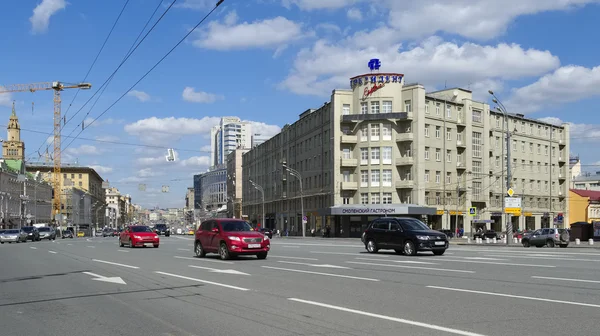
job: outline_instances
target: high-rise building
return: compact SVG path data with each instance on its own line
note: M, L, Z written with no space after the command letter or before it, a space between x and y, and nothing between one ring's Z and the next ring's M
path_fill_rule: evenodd
M211 129L211 160L213 166L222 165L226 163L227 155L237 148L251 148L252 134L252 125L247 122L243 122L237 117L222 117L219 125L215 126Z
M253 148L263 143L269 139L271 137L266 136L262 134L257 133L252 136L252 142L251 147Z
M373 68L371 72L350 79L350 89L333 90L330 101L319 108L305 110L293 124L284 126L280 133L243 155L243 175L245 180L251 179L264 189L267 221L274 220L277 228L300 232L304 215L308 229L331 227L335 235L359 237L371 220L386 215L420 216L433 229L473 231L480 227L504 232L508 217L514 229L533 229L560 226L569 223L567 198L570 178L568 169L569 149L569 124L555 125L528 118L521 114L508 114L492 111L487 103L475 100L471 91L459 88L427 93L421 84L405 84L403 74L381 72ZM252 220L260 217L262 195L246 182L243 186L243 214ZM510 141L512 177L507 188L506 140L507 132L512 136ZM513 195L508 201L521 201L521 206L507 204L507 210L502 214L504 196Z
M10 160L24 160L25 146L20 137L20 125L16 114L14 101L13 104L12 111L7 128L7 139L3 141L2 145L3 151L3 158Z

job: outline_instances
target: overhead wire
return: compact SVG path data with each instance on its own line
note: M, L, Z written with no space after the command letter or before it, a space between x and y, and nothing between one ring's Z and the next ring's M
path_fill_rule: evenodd
M165 59L182 43L222 4L224 0L219 0L216 4L195 26L187 33L153 66L138 80L127 90L114 102L99 115L90 122L87 127L91 126L94 122L100 118L105 114L121 100L144 79ZM61 152L61 153L69 147L78 137L86 128L82 128L79 132L67 145ZM172 6L174 2L170 5Z

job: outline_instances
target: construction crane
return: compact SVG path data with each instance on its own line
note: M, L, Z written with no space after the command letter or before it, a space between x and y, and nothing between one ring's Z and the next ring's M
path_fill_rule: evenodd
M54 90L54 139L54 153L53 162L54 166L53 183L54 192L53 203L53 214L55 220L57 215L61 214L61 123L62 119L61 114L61 92L65 89L91 89L91 84L87 83L71 84L55 81L53 82L46 82L26 84L19 84L0 86L0 94L4 93L23 92L32 92L50 90Z

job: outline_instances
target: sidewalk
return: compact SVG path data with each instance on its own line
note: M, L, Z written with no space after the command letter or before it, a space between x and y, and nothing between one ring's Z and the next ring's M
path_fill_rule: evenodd
M506 244L501 242L495 243L497 244L491 243L484 243L480 244L463 242L458 241L453 244L451 240L451 244L461 246L466 246L489 247L510 247L525 248L520 244L513 244L515 243ZM589 245L587 242L585 243L582 242L579 246L574 244L576 243L572 242L566 247L570 249L572 248L593 249L600 249L600 245ZM535 247L531 247L528 249L536 249Z

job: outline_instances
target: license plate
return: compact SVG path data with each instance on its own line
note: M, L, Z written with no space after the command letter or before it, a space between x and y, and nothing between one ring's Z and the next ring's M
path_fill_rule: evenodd
M248 244L248 248L260 248L261 246L261 244Z
M445 242L441 241L437 241L436 240L435 245L445 245Z
M148 246L152 246L153 244L154 243L150 243L146 242L145 245Z

